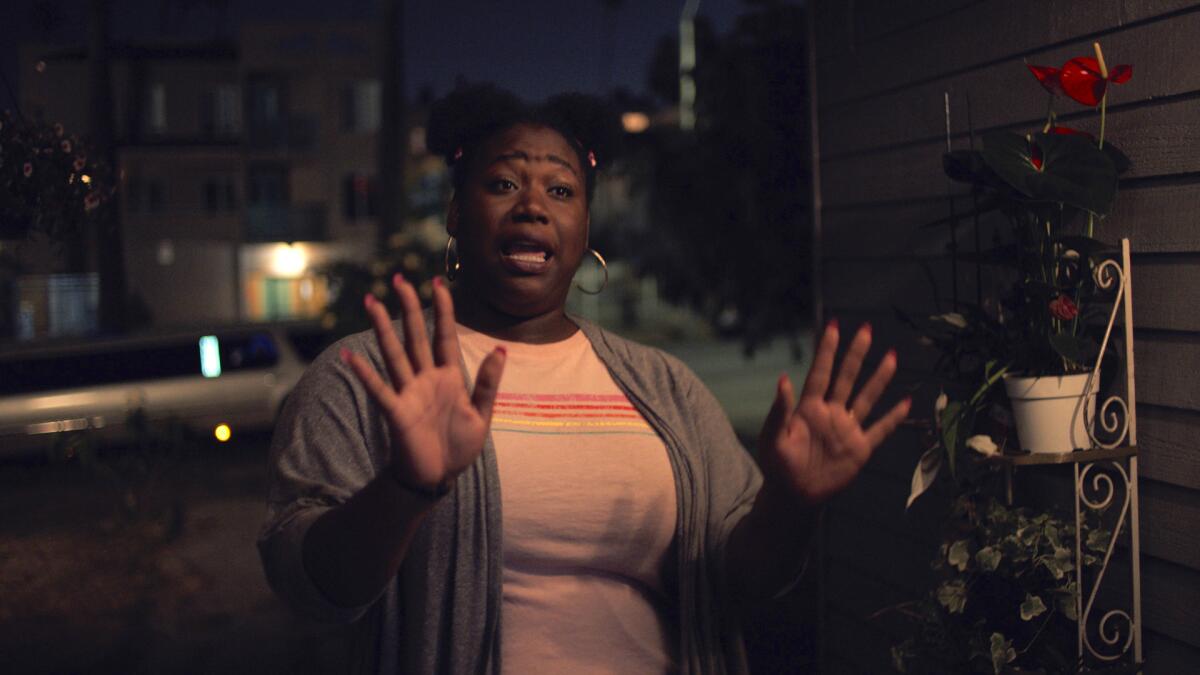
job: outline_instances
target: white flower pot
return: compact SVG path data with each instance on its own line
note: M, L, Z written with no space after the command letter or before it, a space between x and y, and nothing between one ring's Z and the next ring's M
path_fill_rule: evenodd
M1085 407L1079 404L1090 373L1072 375L1031 377L1009 376L1004 377L1007 394L1012 405L1018 438L1022 449L1035 453L1065 453L1081 448L1090 448L1092 444L1087 429L1092 427L1095 412L1096 398L1095 389L1090 393L1085 415Z

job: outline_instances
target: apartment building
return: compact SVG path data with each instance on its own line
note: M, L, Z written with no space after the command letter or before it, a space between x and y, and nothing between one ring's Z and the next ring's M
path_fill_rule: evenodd
M264 320L316 316L325 305L328 289L316 269L335 260L367 261L375 244L375 138L380 122L380 83L375 76L374 29L366 23L247 24L236 39L188 44L115 45L111 55L121 185L121 211L130 291L145 303L155 324L168 325ZM22 48L20 99L25 113L86 134L89 128L86 52L82 49L46 48L28 44Z

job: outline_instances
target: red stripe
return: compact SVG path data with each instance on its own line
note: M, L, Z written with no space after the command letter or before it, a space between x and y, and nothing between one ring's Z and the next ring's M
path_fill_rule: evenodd
M618 406L613 406L578 404L574 405L566 404L542 404L520 403L513 403L497 401L496 405L501 407L522 408L551 409L570 409L593 410L622 410L633 411L634 407L630 405Z
M597 394L536 394L501 392L497 394L497 400L538 401L564 401L618 402L622 403L627 402L627 398L622 394L609 395Z
M606 418L629 419L640 419L640 415L634 414L624 414L602 413L593 414L585 413L547 413L523 411L514 411L506 414L528 417L567 418Z

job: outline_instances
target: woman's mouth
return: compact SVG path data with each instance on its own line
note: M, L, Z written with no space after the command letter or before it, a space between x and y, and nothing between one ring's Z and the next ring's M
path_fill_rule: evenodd
M543 245L532 242L517 241L504 246L501 252L501 257L506 267L515 272L523 274L538 274L543 272L548 268L552 253L546 249Z

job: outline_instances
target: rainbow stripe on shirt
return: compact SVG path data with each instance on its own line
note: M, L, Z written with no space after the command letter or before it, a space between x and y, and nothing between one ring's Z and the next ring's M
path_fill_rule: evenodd
M499 392L493 412L491 428L493 433L499 432L552 435L583 435L616 434L657 435L623 394L528 394Z

